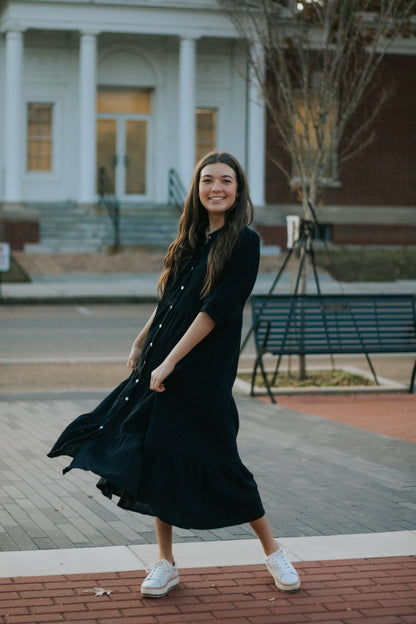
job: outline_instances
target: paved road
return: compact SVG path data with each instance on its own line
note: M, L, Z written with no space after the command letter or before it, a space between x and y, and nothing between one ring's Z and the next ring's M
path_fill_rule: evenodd
M6 306L1 309L0 352L2 361L27 358L39 361L46 358L52 358L64 360L70 358L97 358L109 356L118 357L125 356L129 349L132 341L146 321L155 307L151 304L105 305L83 306L72 305L30 306Z
M4 306L0 310L0 392L13 390L13 385L17 391L59 389L70 387L75 389L110 388L125 374L124 364L133 339L151 314L155 304L131 304L73 305L35 305ZM380 375L401 382L408 383L414 359L412 355L396 356L373 356L375 368ZM341 362L369 371L364 356L335 356L336 367ZM250 340L240 359L240 366L250 368L254 352L254 345ZM328 367L331 363L327 357L308 357L308 363ZM251 323L250 309L248 304L244 315L243 338L249 330Z
M105 304L88 306L69 305L29 306L4 306L0 311L0 392L18 392L60 390L109 389L125 378L127 371L125 364L133 339L144 325L154 309L154 304ZM250 324L249 308L246 310L244 331L248 331ZM245 351L245 358L253 353L253 345Z
M146 322L154 308L154 304L133 304L71 305L32 305L6 306L1 309L0 342L0 362L9 362L27 360L43 361L50 359L60 360L79 359L124 358L130 348L131 342ZM250 327L250 311L247 305L244 320L245 324L244 331Z

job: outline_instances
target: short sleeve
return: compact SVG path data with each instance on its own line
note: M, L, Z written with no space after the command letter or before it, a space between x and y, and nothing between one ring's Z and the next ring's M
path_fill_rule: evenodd
M255 283L258 270L260 254L260 239L255 231L245 228L242 232L222 277L220 281L206 297L201 309L209 315L217 326L221 326L237 315L241 313Z

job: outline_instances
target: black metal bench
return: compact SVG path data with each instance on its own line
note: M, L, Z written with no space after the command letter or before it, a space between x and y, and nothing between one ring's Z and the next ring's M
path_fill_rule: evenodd
M416 316L415 297L411 295L280 295L251 295L254 337L257 353L252 376L251 393L253 397L256 376L259 366L269 397L275 402L271 387L274 383L283 355L342 354L364 354L377 384L377 377L369 355L379 353L416 353ZM270 383L267 377L262 358L267 352L278 357L276 368ZM410 382L409 392L413 392L416 370L416 360Z

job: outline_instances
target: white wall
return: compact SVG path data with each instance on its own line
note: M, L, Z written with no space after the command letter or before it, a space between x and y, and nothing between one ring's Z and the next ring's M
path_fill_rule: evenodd
M218 111L217 146L219 150L230 152L238 158L243 166L245 157L245 99L244 60L233 42L208 40L201 39L198 47L196 103L198 107L216 107Z
M29 29L24 32L24 62L22 116L22 160L21 173L23 201L76 201L78 196L79 126L78 111L79 29L97 26L97 81L98 85L152 87L154 95L152 105L152 144L149 156L150 177L148 200L158 202L166 202L168 189L168 170L178 163L178 95L179 40L181 36L197 36L197 65L196 106L201 107L214 107L218 109L217 148L234 153L245 165L246 105L245 62L241 51L231 38L232 30L217 10L208 9L210 2L190 2L179 10L171 6L159 7L146 5L140 8L140 20L137 6L82 3L76 5L72 2L21 2L12 0L0 17L0 25L4 28L14 25ZM26 172L26 105L28 101L54 102L54 140L53 169L52 173ZM4 37L0 37L0 85L4 83ZM0 88L0 133L4 136L4 94ZM0 199L2 195L2 173L6 156L0 139Z
M4 89L0 88L0 200L4 194L5 159L4 148L5 124L5 108ZM3 36L0 36L0 85L5 85L5 40Z
M70 34L62 33L54 36L49 33L47 37L39 33L34 32L25 35L22 122L22 201L59 201L76 200L77 188L78 138L77 134L78 118L78 38ZM26 102L54 102L53 133L53 159L52 172L26 172L26 106Z

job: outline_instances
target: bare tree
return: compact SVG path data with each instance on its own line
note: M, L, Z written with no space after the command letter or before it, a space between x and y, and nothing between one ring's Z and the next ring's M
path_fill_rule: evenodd
M415 11L416 0L218 0L219 5L230 18L246 47L252 77L257 83L273 126L277 131L284 157L273 161L285 175L302 203L304 217L308 223L314 220L314 209L322 189L336 181L339 166L365 148L372 139L372 123L391 95L392 86L378 83L376 78L384 56L393 42L400 38L412 36L412 17ZM311 249L311 238L306 238L301 251L297 283L303 293L306 289L307 260ZM366 106L366 113L357 125L350 123L359 108L371 100L371 106ZM299 356L299 379L304 379L306 375L305 356Z
M391 85L378 86L377 97L373 98L371 109L364 120L352 130L350 122L360 105L374 93L376 75L384 56L392 42L401 37L411 37L411 18L415 10L415 0L218 0L219 5L232 21L246 46L251 69L265 102L267 111L280 139L284 152L290 156L291 168L283 161L274 161L298 193L306 220L312 220L311 207L316 205L320 190L334 179L338 166L364 148L372 140L371 125L391 94Z

